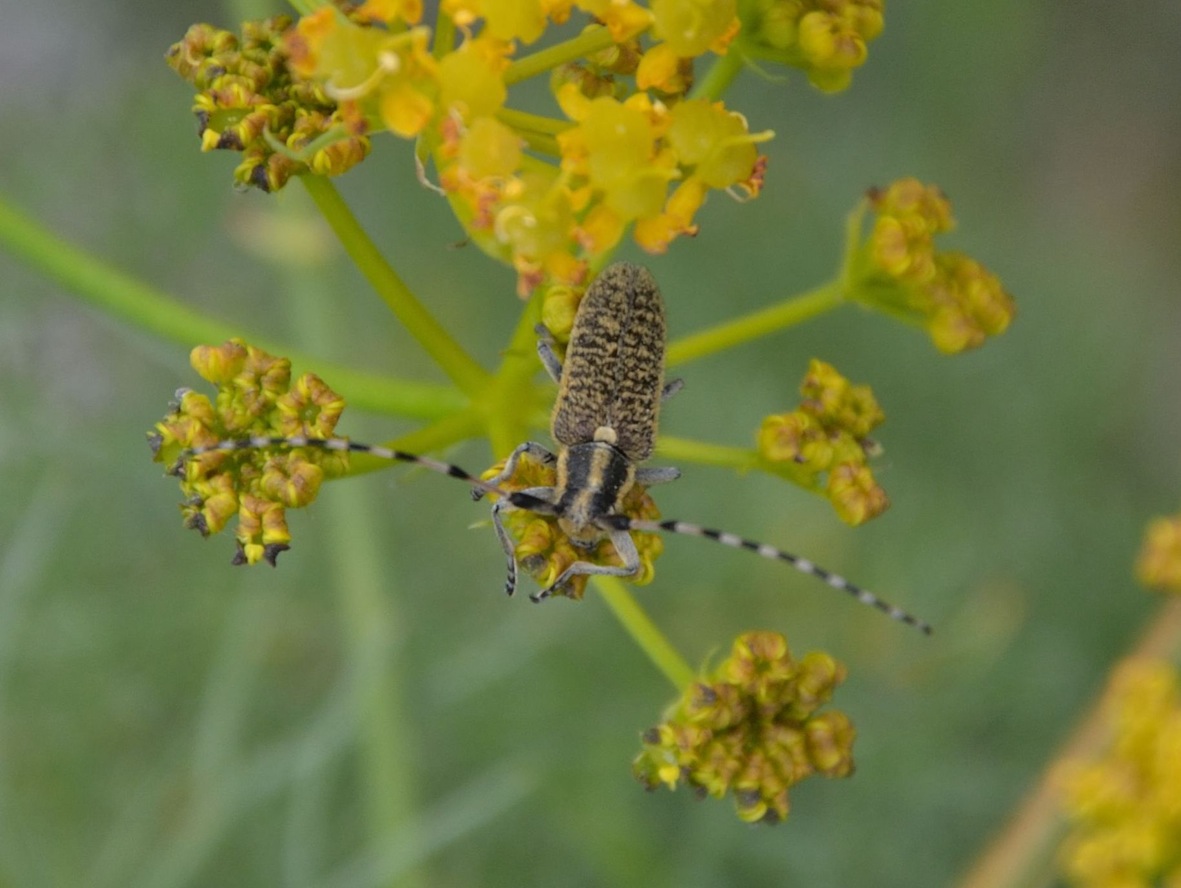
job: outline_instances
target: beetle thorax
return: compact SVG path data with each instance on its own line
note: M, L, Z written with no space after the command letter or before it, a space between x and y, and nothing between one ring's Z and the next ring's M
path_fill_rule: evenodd
M602 530L595 525L595 519L617 511L622 500L634 483L635 465L608 440L604 440L596 433L597 440L574 445L563 449L558 458L556 488L558 492L556 511L560 528L575 544L589 546L602 537Z

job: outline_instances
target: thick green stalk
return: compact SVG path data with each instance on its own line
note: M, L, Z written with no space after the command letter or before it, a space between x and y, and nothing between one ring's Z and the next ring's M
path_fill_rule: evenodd
M496 115L500 121L518 130L546 134L552 136L571 128L572 123L554 118L509 108L501 108Z
M457 33L454 21L447 15L440 11L436 17L432 47L432 55L437 60L442 58L454 49Z
M507 108L503 108L495 114L498 120L514 129L533 151L552 157L561 156L556 134L570 128L571 124L551 118Z
M324 177L307 175L300 179L354 263L410 333L460 389L470 397L477 397L488 382L488 374L452 337L414 295L383 256L347 206L333 185Z
M374 375L353 370L244 332L241 327L215 320L178 302L161 292L71 245L0 200L0 241L11 253L83 301L139 329L189 348L200 343L216 344L237 336L268 352L290 358L298 372L313 371L348 398L350 405L363 409L421 419L435 419L464 407L468 400L451 387Z
M718 100L733 82L744 67L744 59L737 44L731 46L726 54L716 59L703 76L694 85L689 94L690 99Z
M656 453L662 459L680 462L689 462L704 465L709 465L745 471L759 467L758 454L751 449L720 445L661 435L658 439Z
M696 673L643 610L623 582L614 577L594 577L594 582L603 599L630 636L678 691L683 691L696 678Z
M576 60L608 48L615 43L609 31L605 26L592 26L576 37L535 53L523 57L512 62L505 72L504 81L508 86L544 73L565 63Z
M765 309L739 317L698 333L687 336L670 344L667 352L666 365L672 367L716 353L795 325L837 307L844 301L843 289L839 279Z

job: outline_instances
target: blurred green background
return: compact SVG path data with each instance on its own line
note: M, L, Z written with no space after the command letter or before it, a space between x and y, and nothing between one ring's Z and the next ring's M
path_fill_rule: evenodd
M628 773L641 730L656 722L672 691L595 598L537 607L501 596L502 556L462 485L403 468L330 486L318 508L294 518L295 546L276 568L231 569L232 540L203 540L179 527L176 486L150 461L143 437L179 385L197 385L182 345L157 340L90 309L0 251L0 886L745 885L950 885L1003 825L1157 606L1130 578L1144 521L1181 503L1178 400L1181 154L1181 8L1175 3L890 2L886 29L848 93L822 97L799 77L742 77L727 102L775 133L764 196L743 206L715 194L700 216L701 234L648 261L665 291L674 338L829 279L838 261L843 216L866 188L907 174L939 183L952 198L960 227L947 242L987 263L1017 298L1020 316L1007 334L966 357L941 357L920 333L851 307L775 337L681 368L688 386L664 414L668 433L745 446L763 415L794 406L799 378L813 355L873 387L887 413L880 476L894 503L887 515L856 531L840 524L825 503L783 483L694 466L658 497L664 513L782 544L864 584L937 625L930 640L781 567L694 539L671 539L641 602L692 662L724 652L735 633L757 627L785 632L797 654L821 647L847 663L851 677L836 699L858 727L856 776L797 788L789 821L773 829L742 826L728 803L641 790ZM233 26L237 12L215 3L0 3L0 193L64 237L208 314L368 370L443 381L323 233L328 265L252 250L253 235L307 211L297 186L275 199L231 189L232 157L199 155L187 87L163 65L163 52L195 20ZM442 202L416 185L409 146L383 137L371 159L337 183L386 255L467 347L491 366L517 316L513 276L468 248ZM360 440L382 440L413 426L347 413L341 430ZM491 461L484 446L469 445L447 456L473 469ZM365 577L366 550L376 555L380 574Z

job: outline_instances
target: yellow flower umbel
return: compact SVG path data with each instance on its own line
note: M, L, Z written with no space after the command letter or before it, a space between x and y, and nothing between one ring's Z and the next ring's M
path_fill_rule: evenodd
M575 560L618 567L623 563L613 545L605 538L589 549L576 546L560 528L556 518L522 510L511 510L504 514L505 527L516 541L515 556L519 564L543 588L548 588ZM518 460L514 475L499 485L504 491L513 491L540 486L552 487L556 480L555 467L538 462L525 452ZM654 577L654 561L663 552L663 541L658 534L635 532L633 537L642 567L636 577L624 578L637 585L647 585ZM635 520L658 521L661 514L643 486L635 484L623 499L621 513ZM583 597L589 577L578 574L564 586L555 589L553 594L579 600ZM503 460L482 474L485 480L498 474L506 465Z
M823 491L842 520L852 525L858 525L882 513L890 505L885 491L878 485L868 465L868 458L878 452L877 445L867 436L886 418L868 386L853 385L830 365L814 358L801 385L802 404L795 411L767 416L757 434L757 450L765 469L785 476L809 489Z
M1167 662L1143 659L1127 660L1115 671L1105 704L1114 739L1103 757L1091 763L1073 763L1065 768L1061 777L1065 808L1073 827L1061 850L1062 867L1071 884L1085 888L1127 888L1131 886L1169 886L1181 884L1181 702L1177 669Z
M644 733L644 748L633 764L634 775L651 790L663 785L673 789L683 782L701 794L719 797L732 793L739 818L748 822L776 823L789 815L789 787L810 776L845 777L853 772L852 744L856 732L846 716L837 710L817 713L845 678L845 668L826 653L811 652L798 661L792 658L785 638L777 632L749 632L736 639L729 658L689 687L666 715L664 723Z
M439 187L472 241L491 256L516 268L521 295L542 283L584 285L591 269L633 228L636 241L649 252L663 252L675 237L696 233L694 217L710 190L723 189L743 199L759 194L765 165L755 146L772 134L750 132L745 118L715 101L683 98L693 79L693 59L709 52L723 52L741 29L734 0L657 0L648 8L634 2L539 0L511 3L449 1L441 7L450 20L441 35L422 23L421 3L371 0L357 7L342 3L322 6L292 26L278 19L267 29L266 83L276 82L315 102L324 126L297 139L285 131L270 95L231 95L230 109L259 107L250 117L250 143L267 156L243 167L242 180L267 188L279 187L290 174L308 171L333 175L346 167L329 159L360 160L369 144L332 141L378 129L418 142L418 158L433 162ZM538 40L550 23L563 23L576 8L596 18L588 51L553 64L550 87L563 116L551 118L509 108L509 91L518 81L511 69L520 46ZM234 46L223 32L193 31L172 55L193 61L178 69L188 77L197 67L222 79ZM221 92L204 92L197 103L221 107ZM209 145L227 142L216 128ZM295 103L289 114L311 113ZM225 147L247 141L235 135ZM190 77L203 90L206 79Z
M206 24L193 25L182 40L169 48L166 58L171 67L199 91L192 106L199 123L202 150L227 149L242 152L243 158L233 174L237 183L270 192L282 188L291 176L309 172L328 176L341 174L363 159L370 149L365 123L337 104L318 83L292 76L282 39L292 26L290 18L283 16L244 24L241 38Z
M197 373L218 387L215 398L182 388L171 412L148 434L155 461L166 464L179 479L185 499L180 506L185 525L206 536L222 531L236 515L238 549L233 562L252 564L264 559L273 565L279 553L289 548L290 536L285 519L285 509L306 506L314 500L324 477L342 474L348 465L348 453L313 448L213 450L191 456L184 451L253 436L289 437L295 435L319 438L332 437L345 403L314 374L305 374L292 382L290 363L235 339L217 347L201 346L192 350L190 361Z
M956 353L982 345L986 338L1005 332L1015 313L1015 305L996 277L977 261L961 253L937 250L934 239L954 227L950 204L938 188L907 177L883 189L874 189L851 218L846 273L847 296L861 303L925 327L936 347L946 353ZM862 229L865 210L874 212L869 234L863 238Z

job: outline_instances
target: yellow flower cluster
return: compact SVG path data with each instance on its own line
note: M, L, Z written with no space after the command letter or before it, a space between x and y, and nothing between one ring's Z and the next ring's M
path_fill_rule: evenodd
M324 477L344 473L349 454L313 448L290 448L279 451L248 449L185 454L187 450L257 435L331 437L345 403L314 374L305 374L292 382L290 364L234 338L220 346L199 346L191 352L190 363L201 376L218 387L215 398L182 388L172 410L148 435L155 461L167 464L179 479L184 499L180 507L185 525L206 536L222 531L233 516L238 516L236 565L266 560L273 565L279 553L289 548L290 537L285 518L285 509L306 506L314 500Z
M934 239L954 226L950 203L935 185L926 185L911 177L869 192L868 205L875 215L867 240L852 254L849 297L924 326L937 348L946 353L956 353L982 345L986 338L1005 332L1015 313L1015 305L996 277L974 259L957 252L937 250Z
M841 519L852 525L858 525L882 513L890 505L886 493L877 483L868 464L868 457L877 453L877 445L867 437L886 418L868 386L852 384L829 364L813 358L801 386L802 402L795 411L766 417L757 434L757 452L768 470L784 474L811 489L822 489Z
M1138 580L1146 586L1181 595L1181 515L1155 518L1148 526L1135 569Z
M505 527L516 541L515 554L519 564L543 588L548 588L575 560L603 565L622 566L622 561L609 540L604 539L589 549L577 547L561 529L556 518L521 510L511 510L504 514ZM557 479L554 467L536 461L526 452L519 459L513 476L499 485L507 492L539 486L552 487ZM663 541L658 534L635 532L633 537L641 563L639 574L627 580L640 586L650 583L654 577L654 561L663 551ZM624 498L619 512L635 520L658 521L661 514L644 487L635 484ZM554 594L579 600L583 597L589 577L580 575L572 578L566 586L555 590ZM485 480L497 475L504 467L505 460L482 473Z
M292 78L280 40L291 25L291 19L281 16L258 22L245 22L241 38L206 24L192 25L182 40L168 49L167 64L199 91L192 106L199 123L202 150L228 149L242 152L243 157L234 174L237 183L271 192L283 187L291 176L311 172L321 175L339 175L366 157L370 147L364 120L348 117L318 83ZM319 144L328 133L336 134Z
M851 81L853 70L864 63L868 54L867 44L879 35L884 25L881 0L755 0L756 25L753 30L757 45L763 49L761 56L802 68L814 86L828 92L843 90Z
M644 748L633 764L635 776L651 790L663 785L673 789L682 781L699 792L719 798L732 792L739 818L747 822L776 823L789 815L788 789L808 776L845 777L853 772L852 744L856 732L846 716L835 710L817 713L845 678L845 668L826 653L813 652L796 661L791 656L786 639L779 632L749 632L736 638L730 656L701 681L693 683L671 708L664 723L644 733Z
M1114 742L1099 761L1069 764L1061 775L1065 809L1072 822L1071 832L1062 847L1062 867L1071 883L1086 888L1141 888L1181 884L1181 699L1177 669L1167 662L1142 659L1126 660L1114 674L1106 703Z
M710 190L722 189L747 198L760 190L764 164L755 146L772 134L749 132L745 119L716 102L684 99L691 59L713 49L721 52L738 31L734 0L654 0L649 9L625 0L502 2L453 0L441 8L468 35L452 50L430 45L431 29L419 23L419 4L366 2L351 17L328 5L301 19L284 40L294 75L317 82L351 119L362 119L402 137L418 139L438 170L438 182L474 243L517 270L522 294L544 281L576 285L585 282L591 261L616 245L632 225L636 241L649 252L662 252L674 238L697 231L693 218ZM566 119L550 119L507 109L511 62L519 44L537 40L549 22L562 22L576 7L600 20L611 41L585 60L556 68L550 87ZM648 32L660 41L643 50L637 35ZM634 77L634 87L618 81Z

